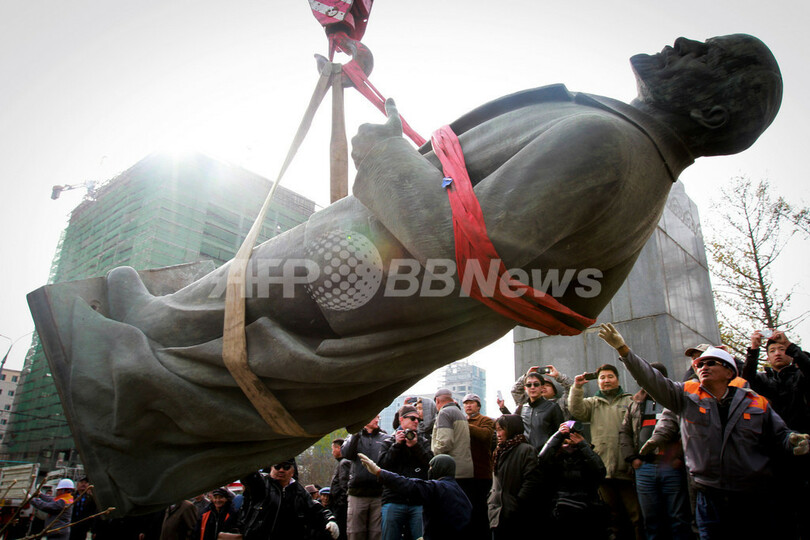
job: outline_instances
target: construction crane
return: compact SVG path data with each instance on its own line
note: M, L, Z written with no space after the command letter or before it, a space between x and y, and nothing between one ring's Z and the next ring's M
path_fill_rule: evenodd
M54 185L52 188L51 200L57 200L62 192L84 187L87 191L84 199L92 200L95 196L97 181L88 181L83 183L70 185Z

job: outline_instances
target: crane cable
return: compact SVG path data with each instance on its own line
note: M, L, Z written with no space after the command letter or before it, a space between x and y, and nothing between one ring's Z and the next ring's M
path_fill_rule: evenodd
M370 51L359 40L364 30L372 0L358 0L356 5L362 25L353 26L347 34L345 19L341 20L337 29L326 27L330 47L330 61L337 50L352 55L352 60L345 65L334 63L316 55L319 60L319 78L303 118L294 137L284 162L249 232L230 265L227 278L224 317L222 353L224 365L265 422L275 434L293 437L309 437L318 438L324 434L309 434L295 419L270 390L265 382L250 369L248 356L245 324L246 272L257 238L278 185L306 136L319 106L329 89L333 89L333 125L331 147L331 202L348 195L348 155L343 118L343 87L354 85L357 90L384 113L385 97L367 80L373 63ZM419 146L427 142L402 119L403 131ZM329 3L310 0L310 5Z

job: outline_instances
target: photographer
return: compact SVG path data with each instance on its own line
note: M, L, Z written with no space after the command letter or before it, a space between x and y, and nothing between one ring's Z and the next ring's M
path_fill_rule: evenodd
M545 366L533 366L528 369L526 374L520 376L515 382L511 391L511 394L516 406L519 407L528 402L529 398L525 390L525 378L529 373L538 372L543 375L547 375L552 378L554 389L543 388L543 397L548 400L556 403L562 411L565 419L571 419L567 404L569 391L574 381L569 376L558 371L554 365L547 365ZM498 399L497 403L502 414L511 414L503 399Z
M539 483L550 496L552 527L549 537L568 536L573 525L579 538L602 539L607 537L608 510L600 500L598 492L599 485L605 477L606 471L604 464L581 433L582 427L578 421L566 421L561 424L558 431L550 438L540 452L535 476L539 478Z
M757 331L752 334L742 375L749 383L753 390L769 400L774 409L782 418L790 429L802 433L810 433L810 356L795 344L790 342L784 332L777 330ZM803 538L810 538L810 521L805 510L810 504L810 460L806 457L787 456L775 461L776 475L783 477L785 493L791 493L787 498L793 507L797 523ZM763 371L757 372L762 341L765 340L765 351L768 365Z
M406 478L417 478L426 480L430 459L434 456L430 450L430 444L418 431L420 419L416 408L410 405L405 405L398 410L400 425L393 434L385 438L382 443L378 463L380 467ZM402 537L403 532L409 533L411 538L419 538L423 535L422 518L423 509L420 502L410 498L407 492L397 492L388 487L384 487L382 495L382 540L394 540Z

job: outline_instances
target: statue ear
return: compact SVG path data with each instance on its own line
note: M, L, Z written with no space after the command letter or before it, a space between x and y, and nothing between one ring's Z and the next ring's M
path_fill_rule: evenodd
M726 124L729 118L728 110L724 107L720 106L713 106L707 112L699 109L692 109L690 112L690 117L699 124L709 129L716 129L721 127Z

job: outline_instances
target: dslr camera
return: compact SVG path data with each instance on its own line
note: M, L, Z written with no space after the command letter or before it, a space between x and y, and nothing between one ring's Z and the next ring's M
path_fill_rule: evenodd
M407 441L408 440L413 440L417 437L417 433L415 430L411 429L406 429L402 431L404 431L404 435Z

